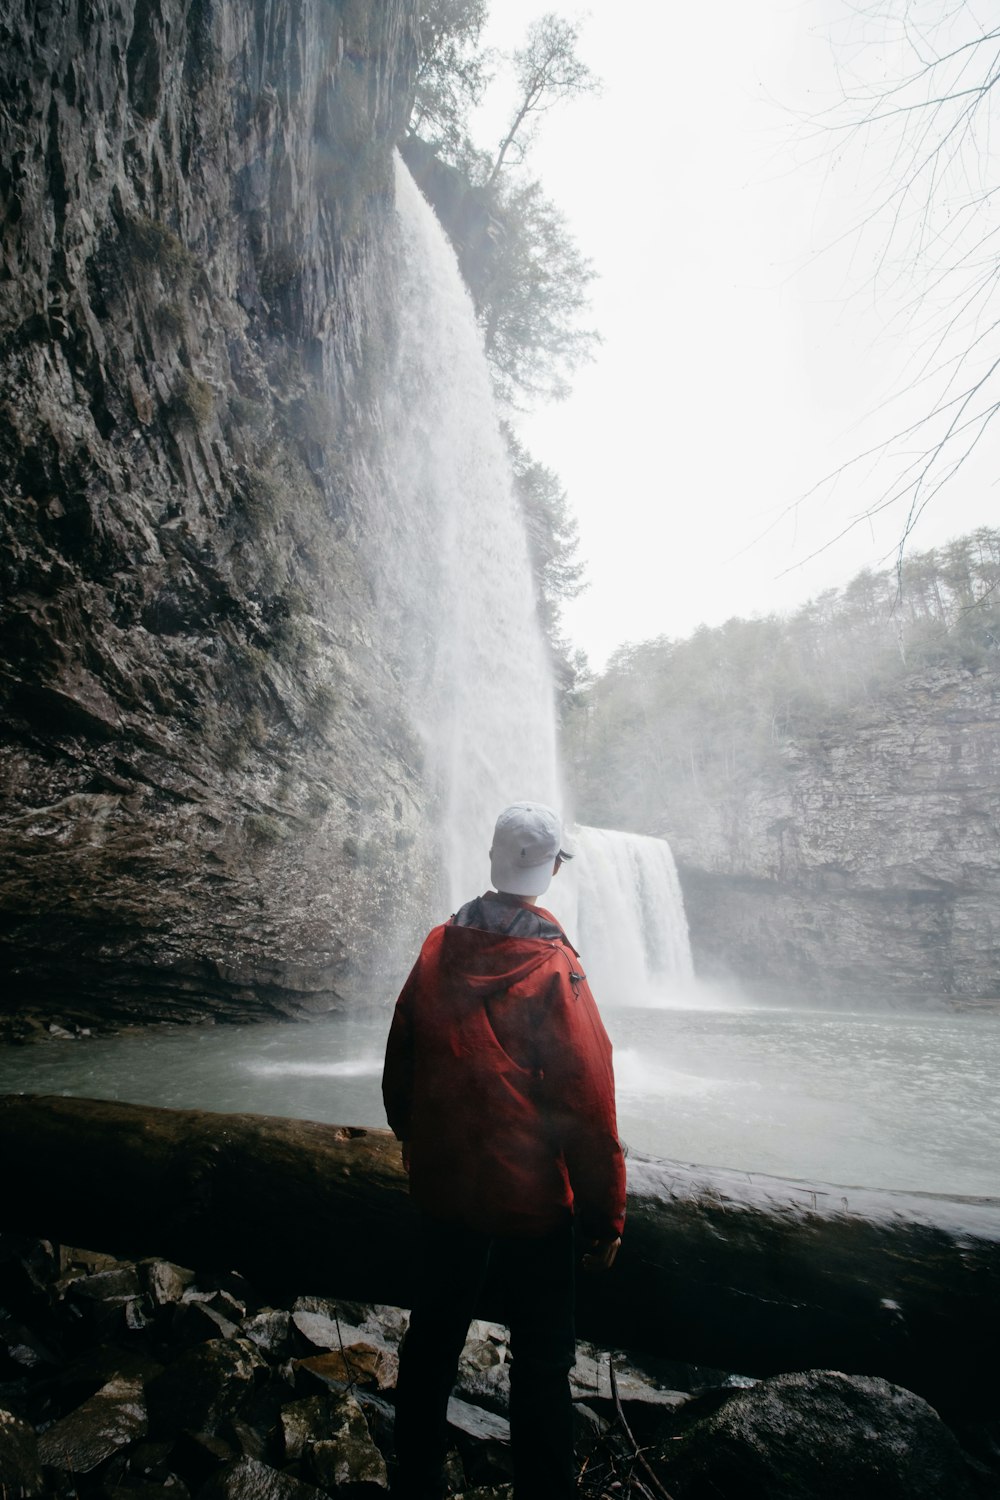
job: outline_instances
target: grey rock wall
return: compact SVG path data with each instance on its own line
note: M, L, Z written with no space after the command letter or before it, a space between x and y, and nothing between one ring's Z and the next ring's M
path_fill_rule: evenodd
M89 1018L306 1013L391 989L400 965L389 935L405 946L427 876L419 748L400 711L391 643L383 640L371 580L378 558L377 381L393 337L391 282L385 264L393 146L407 114L415 59L413 0L81 0L76 5L7 5L0 14L0 707L0 990L0 1010Z
M737 788L725 806L690 804L668 833L678 857L697 967L704 974L735 976L760 993L823 1001L921 1001L968 1005L1000 997L1000 674L956 669L914 675L878 706L854 714L820 737L788 746L781 769Z

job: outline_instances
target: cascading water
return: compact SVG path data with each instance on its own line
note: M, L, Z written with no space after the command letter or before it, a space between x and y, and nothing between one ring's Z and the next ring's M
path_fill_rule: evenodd
M686 919L676 866L669 846L665 840L621 832L580 826L573 831L574 860L562 870L544 900L571 932L577 933L590 984L603 1005L659 1006L690 998L693 971Z
M452 908L488 886L488 844L497 810L507 803L528 797L553 803L560 802L553 681L546 645L539 625L523 519L514 489L473 307L447 237L401 161L397 160L396 203L401 236L397 362L383 406L388 477L394 487L385 608L396 610L409 712L425 743L425 767L436 798L436 825Z
M383 401L385 481L390 487L382 609L394 622L409 713L424 740L426 776L435 793L435 827L451 909L488 886L488 841L497 811L511 801L527 798L561 806L554 691L548 651L538 619L524 525L512 480L474 310L447 237L401 161L396 162L396 204L400 234L397 355ZM551 906L564 917L604 1003L653 1004L691 978L691 963L679 886L670 850L664 841L595 829L580 829L575 836L579 856L551 888Z

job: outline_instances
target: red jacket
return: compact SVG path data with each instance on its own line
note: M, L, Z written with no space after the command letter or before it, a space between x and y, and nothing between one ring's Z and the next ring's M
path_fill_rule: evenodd
M611 1048L577 956L549 912L491 892L430 933L398 999L388 1041L382 1091L389 1124L398 1138L409 1141L411 1193L419 1206L435 1216L490 1233L539 1235L557 1226L572 1206L586 1236L607 1241L623 1230L626 1174L616 1124Z

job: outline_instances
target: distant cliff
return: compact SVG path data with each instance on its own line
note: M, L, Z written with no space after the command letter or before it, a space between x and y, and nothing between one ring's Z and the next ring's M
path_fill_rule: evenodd
M697 968L704 975L731 976L765 996L840 1003L899 1001L971 1003L1000 996L1000 530L983 527L932 550L907 553L900 570L867 571L787 614L734 618L681 639L663 637L621 648L578 700L567 721L568 756L583 821L667 837L678 860Z
M787 743L780 766L734 790L728 801L710 805L691 798L667 832L678 858L697 967L704 973L733 974L762 992L816 1001L949 1001L959 1004L1000 997L1000 672L955 669L920 672L899 683L877 706L855 710L824 732Z
M392 151L408 112L415 61L414 0L273 0L127 0L126 5L6 6L0 29L0 474L3 499L0 588L3 807L0 816L2 1006L85 1018L324 1010L395 969L386 934L401 927L426 875L421 839L427 820L415 737L398 710L392 646L383 641L373 579L381 534L375 449L378 380L394 330L385 266ZM405 857L406 881L390 873Z

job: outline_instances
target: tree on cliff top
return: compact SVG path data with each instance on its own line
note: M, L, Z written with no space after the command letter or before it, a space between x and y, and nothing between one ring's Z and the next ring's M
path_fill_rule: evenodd
M416 79L414 105L408 129L433 145L450 160L456 158L467 137L467 121L470 110L479 104L491 80L495 57L492 51L481 49L480 38L488 16L488 0L428 0L421 9L418 25L420 59Z
M510 150L516 149L522 162L537 123L537 116L562 100L580 94L598 92L600 81L576 55L581 25L547 12L530 26L524 46L513 53L513 61L518 90L517 101L507 129L499 145L489 178L491 185L497 180Z
M402 152L452 240L481 325L497 394L510 407L565 397L573 370L592 356L599 335L582 325L594 268L578 248L562 216L539 182L512 168L523 165L538 116L560 100L598 88L594 74L575 56L580 26L547 13L530 26L525 44L512 55L516 99L496 153L480 149L468 135L468 113L481 100L497 58L479 48L486 15L486 0L425 0L420 22L422 55L414 110Z

